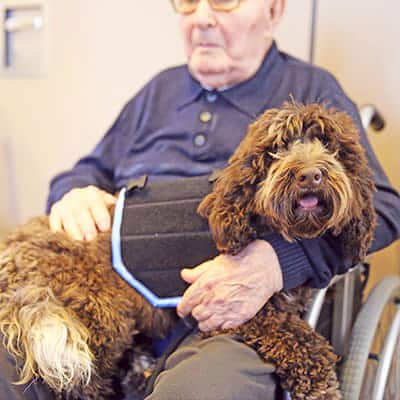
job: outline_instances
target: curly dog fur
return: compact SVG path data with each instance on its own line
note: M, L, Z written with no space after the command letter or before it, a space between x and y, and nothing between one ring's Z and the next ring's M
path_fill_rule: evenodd
M376 218L373 202L374 185L371 170L360 142L359 133L350 116L319 104L304 105L294 102L288 102L280 109L269 109L250 126L247 134L229 161L228 167L222 171L210 194L201 202L198 212L207 219L219 252L236 254L257 237L261 237L268 229L279 233L289 241L304 238L315 238L328 233L336 237L344 257L353 263L363 260L372 241ZM252 320L230 332L239 336L247 343L252 345L264 359L275 363L283 387L289 390L295 399L340 399L334 364L335 357L328 343L300 319L304 297L308 298L310 289L299 288L292 291L290 300L283 294L276 294Z
M111 265L110 234L100 234L92 243L75 241L64 235L50 231L47 218L39 217L32 220L7 237L0 246L0 329L5 347L18 361L20 373L20 383L28 382L33 378L41 378L57 393L73 399L111 399L120 389L117 384L121 380L119 364L128 350L135 346L138 333L152 337L162 337L169 331L172 320L167 312L153 308L115 273Z
M376 218L372 200L375 188L365 154L359 140L359 133L350 116L319 104L304 105L293 102L284 104L283 108L268 110L250 126L247 134L233 155L214 186L213 192L206 197L199 207L200 214L207 217L218 248L221 252L236 254L267 227L282 234L289 242L299 238L315 238L329 231L337 237L342 246L343 254L353 262L363 260L372 240ZM301 202L314 197L318 200L318 206L309 211L301 207ZM318 178L313 180L313 174L317 174Z
M0 328L5 346L17 361L22 383L37 378L43 379L60 398L111 399L122 390L119 384L124 379L142 387L144 379L140 368L136 369L141 352L131 350L143 346L142 338L164 336L176 319L172 313L153 309L111 269L110 234L101 234L92 242L76 242L62 234L50 232L47 219L40 217L34 219L7 237L0 247ZM354 262L363 259L372 239L375 217L372 201L373 184L365 155L359 143L358 132L349 116L316 104L305 106L295 103L286 103L282 109L269 110L250 126L249 131L215 184L213 190L199 206L199 212L208 219L213 236L220 252L236 254L250 242L264 233L267 227L281 233L288 240L316 237L328 232L336 236L342 245L344 255ZM301 287L290 292L275 295L253 319L229 332L255 349L263 359L274 363L283 387L291 392L294 399L340 399L335 371L336 357L327 341L308 326L300 317L306 306L311 290ZM127 360L131 368L127 375L121 366Z

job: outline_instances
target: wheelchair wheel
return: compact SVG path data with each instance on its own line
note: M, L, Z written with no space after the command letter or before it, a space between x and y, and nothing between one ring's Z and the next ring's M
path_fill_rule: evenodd
M393 276L385 278L375 287L362 307L356 319L351 336L349 351L342 367L340 380L344 400L400 400L400 309L399 305L400 287L400 277Z

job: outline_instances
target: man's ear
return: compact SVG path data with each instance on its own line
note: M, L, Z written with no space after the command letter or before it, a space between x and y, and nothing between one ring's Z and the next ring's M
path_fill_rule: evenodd
M274 30L281 20L284 13L286 4L286 0L272 0L269 8L271 28Z

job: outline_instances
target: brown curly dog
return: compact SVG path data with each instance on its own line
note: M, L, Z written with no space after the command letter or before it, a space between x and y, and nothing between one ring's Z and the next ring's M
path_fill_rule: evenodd
M43 217L34 219L11 234L0 245L0 329L5 347L16 359L22 382L37 378L44 380L59 398L110 399L122 390L120 384L127 372L122 366L124 362L130 365L131 372L140 376L133 382L141 382L142 374L137 362L142 353L132 354L132 349L142 346L141 337L164 336L175 321L174 314L152 308L111 269L110 234L101 234L92 242L76 242L62 234L50 232L47 219ZM372 203L373 182L359 139L357 130L348 116L316 104L307 106L288 102L280 109L269 110L250 126L248 133L214 186L213 192L204 199L199 208L200 213L208 218L213 235L220 251L235 254L268 228L278 231L288 240L316 237L328 231L341 241L345 255L355 262L363 258L371 242L375 219ZM311 329L299 316L305 309L310 289L298 288L289 294L276 294L252 320L229 332L255 349L264 359L274 363L283 387L291 392L293 399L340 399L335 371L336 357L326 340ZM131 387L130 393L141 388Z
M372 199L375 188L364 151L359 141L359 133L350 116L319 104L304 105L294 102L288 102L280 109L269 109L251 125L247 134L229 161L228 167L221 172L211 192L201 203L198 212L207 219L219 252L236 254L253 240L269 230L279 232L288 241L304 238L314 238L330 232L341 245L343 256L355 263L363 260L371 243L376 222L376 216ZM282 386L290 391L293 399L341 399L335 373L334 356L328 343L311 329L298 317L304 309L304 298L309 297L309 288L299 288L290 292L289 297L284 294L276 294L253 319L230 332L254 347L264 360L275 362Z
M153 308L112 270L111 258L110 233L102 233L92 242L75 241L63 234L50 232L47 217L37 217L10 235L0 244L0 329L5 347L17 359L20 375L20 383L25 383L34 378L43 379L59 398L102 400L111 399L121 391L119 384L125 376L119 365L140 339L138 333L151 337L162 337L170 330L170 313Z
M284 104L282 109L269 109L251 125L247 134L231 158L214 186L213 192L204 199L199 208L200 214L207 217L217 247L221 252L235 254L267 228L280 233L290 242L300 238L315 238L329 231L338 238L343 248L343 254L354 262L363 260L372 240L376 217L372 201L375 188L364 151L359 141L359 133L350 116L342 112L326 109L324 105L316 104L306 105L292 102Z

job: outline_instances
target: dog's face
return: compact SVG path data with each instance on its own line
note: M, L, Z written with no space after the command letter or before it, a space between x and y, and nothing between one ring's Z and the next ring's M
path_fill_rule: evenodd
M364 157L358 142L358 134L353 125L342 113L330 113L321 105L301 106L288 104L283 109L265 113L255 124L258 128L261 124L264 132L258 139L258 147L259 167L265 176L258 184L255 200L256 213L265 217L269 225L281 233L289 240L297 238L313 238L321 235L329 229L335 234L339 234L344 226L349 223L352 218L360 216L362 206L359 202L360 198L355 187L359 178L356 174L356 157Z
M348 221L349 204L352 200L352 191L350 179L346 174L345 168L337 157L337 152L331 153L320 139L303 137L298 139L284 147L280 147L276 152L268 154L274 159L270 165L266 179L260 184L256 196L257 212L264 215L282 231L288 239L299 238L310 238L318 236L329 229L341 226Z
M315 103L307 105L292 102L284 104L282 108L268 110L251 125L245 137L230 159L228 165L220 174L211 193L199 205L199 213L207 219L218 249L226 253L236 254L262 231L272 229L291 241L296 239L313 238L323 235L328 230L339 238L339 243L345 256L356 262L364 258L372 240L376 219L373 200L374 183L364 150L360 143L359 132L349 115Z

